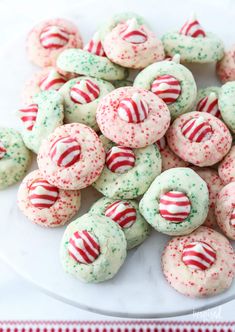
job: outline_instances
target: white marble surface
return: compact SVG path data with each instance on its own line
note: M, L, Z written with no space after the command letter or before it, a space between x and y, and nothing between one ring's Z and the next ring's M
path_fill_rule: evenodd
M235 286L228 292L218 297L207 300L195 300L188 299L174 292L166 283L159 270L159 261L165 238L156 234L140 248L131 252L125 265L118 276L114 280L102 285L95 286L82 285L63 273L60 266L57 253L62 230L45 230L32 225L21 216L16 207L15 201L16 185L0 195L1 212L0 235L0 250L5 259L27 278L41 287L69 301L94 310L116 314L140 316L162 316L177 314L223 301L230 297L235 295ZM182 1L151 1L121 1L115 2L100 1L95 10L90 10L97 1L88 0L84 1L70 1L69 8L65 1L50 1L30 2L24 0L20 2L0 0L0 7L1 27L7 32L2 37L2 42L0 58L3 76L5 80L1 87L0 96L0 104L1 124L17 126L14 113L20 104L20 93L23 82L35 68L26 62L23 46L25 32L38 20L47 17L58 15L70 17L78 24L85 39L89 37L108 12L115 12L123 10L133 10L146 16L158 34L181 24L191 11L196 10L204 24L223 38L228 46L233 39L233 32L231 28L234 17L234 2L226 1L214 1L211 8L211 2L195 1L191 0L186 3ZM205 86L218 83L211 73L212 66L190 66L196 74L198 86Z

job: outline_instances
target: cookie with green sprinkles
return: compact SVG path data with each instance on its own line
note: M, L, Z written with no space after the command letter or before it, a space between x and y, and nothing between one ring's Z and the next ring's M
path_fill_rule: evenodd
M37 94L33 97L32 104L26 106L18 111L18 115L22 123L23 127L22 131L22 135L25 145L31 150L37 154L41 144L42 140L48 137L55 129L63 124L64 113L63 109L62 98L60 94L56 91L51 90L49 91L44 91Z
M209 203L209 195L207 185L205 181L190 168L180 168L170 169L164 172L155 179L141 200L139 208L141 213L150 224L158 231L162 233L174 236L188 234L203 224L207 216Z
M181 57L181 60L185 62L202 63L207 63L214 62L219 60L223 57L224 53L224 46L222 40L214 34L210 32L205 32L196 18L194 14L182 27L179 31L170 32L166 33L162 36L162 40L166 54L169 56L172 56L178 53Z
M103 136L100 137L106 152L106 159L104 168L99 178L93 184L94 187L104 195L111 198L120 199L132 199L144 194L156 176L160 174L161 170L161 156L156 144L150 145L144 148L134 149L116 145Z
M219 108L218 101L218 97L221 89L220 87L212 86L213 87L209 87L198 90L198 91L194 107L191 111L205 112L209 113L219 118L221 118L220 110Z
M21 180L24 176L30 164L31 160L31 153L26 147L19 132L13 129L2 127L0 127L0 189L3 189Z
M111 80L120 80L125 79L128 75L128 70L117 65L112 63L108 58L104 56L100 56L89 52L85 50L75 49L66 50L60 54L57 60L57 66L60 70L81 75L89 76L106 80L110 81Z
M97 283L113 278L124 262L126 257L126 241L125 236L119 225L108 218L104 216L92 214L85 214L68 225L64 233L61 244L60 253L61 261L63 268L67 273L84 282Z
M235 82L228 82L222 86L219 97L219 106L222 118L225 123L234 134L235 132Z
M86 76L82 76L77 78L72 79L65 83L59 91L63 98L64 109L65 123L73 123L75 122L82 123L89 126L93 129L97 131L99 129L96 120L96 110L99 102L101 98L113 90L114 90L114 86L110 83L101 79L98 79Z
M134 81L133 86L137 88L141 88L152 91L156 95L162 99L167 105L169 109L173 120L180 115L190 111L195 102L197 90L196 84L194 78L192 74L186 67L179 63L181 58L177 55L170 61L163 61L154 63L150 65L141 71L137 76Z
M145 220L139 211L138 202L131 200L117 200L104 197L93 204L89 212L92 214L105 216L109 218L114 222L118 224L122 229L125 235L127 243L127 249L131 249L139 245L149 236L150 232L150 226Z

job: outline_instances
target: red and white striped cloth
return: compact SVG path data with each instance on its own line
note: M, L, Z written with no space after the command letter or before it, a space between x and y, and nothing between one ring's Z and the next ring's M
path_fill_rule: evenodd
M56 49L60 48L64 46L68 43L69 39L69 33L63 28L59 26L56 26L52 25L54 26L49 26L44 29L40 35L40 42L43 47L47 49Z
M154 80L151 86L151 91L159 97L167 104L171 104L175 102L179 97L181 93L181 85L179 81L174 76L166 74L158 77Z
M7 150L6 149L2 141L0 139L0 159L2 159L6 153Z
M103 48L102 43L100 39L99 34L97 31L93 36L91 40L84 46L84 50L88 51L89 52L98 56L101 56L106 57L105 52Z
M69 240L68 247L68 251L70 255L76 262L84 264L89 264L96 260L100 253L100 246L98 241L96 237L90 232L86 230L82 230L84 231L76 231L73 235Z
M120 227L124 228L128 228L134 224L136 220L137 216L136 215L136 209L128 202L118 200L120 201L115 201L115 202L108 206L105 212L105 216L110 218L114 221L118 223Z
M99 97L100 91L99 86L90 80L86 79L86 80L83 79L79 81L71 88L70 93L71 100L75 103L82 104L86 104L91 102Z
M207 243L196 241L198 242L192 242L184 247L182 255L182 260L187 266L193 270L205 270L208 268L215 262L216 258L216 253L214 249L209 245Z
M33 182L30 186L29 191L29 199L32 205L37 208L40 209L50 208L55 203L58 198L59 194L59 189L56 187L48 183L46 180L42 179L38 179Z
M39 82L39 88L44 91L44 90L48 90L52 89L54 90L58 90L63 86L66 81L65 77L58 73L55 69L51 69L47 75Z
M186 194L183 193L178 191L170 191L160 196L159 205L159 212L162 217L170 222L179 223L183 221L189 216L191 209L191 203Z
M201 99L198 103L196 109L199 112L205 112L209 113L214 116L220 118L221 116L220 111L218 105L218 100L217 95L213 92L212 91L209 95Z
M126 23L124 29L121 30L120 35L123 40L129 43L136 44L141 44L147 41L147 35L144 31L140 26L135 18L133 18L131 19L126 21Z
M36 104L31 104L26 107L23 108L18 111L19 116L24 125L27 130L31 131L33 128L36 122L37 115L38 111L38 105Z
M132 97L128 97L121 100L117 109L118 116L124 121L128 122L129 123L138 123L144 121L147 117L149 112L149 108L147 102L138 93L133 93Z
M108 169L112 172L117 173L124 173L128 171L134 167L135 165L135 155L132 149L127 147L117 146L113 146L108 152L106 156L106 165Z
M180 30L180 34L187 36L194 37L192 38L202 37L206 37L206 33L205 32L202 28L195 15L192 15L192 16L183 26Z
M75 163L79 161L81 152L81 147L79 143L73 138L69 136L65 137L62 137L56 140L51 144L49 153L50 155L51 160L56 163L59 167L69 167L71 166Z

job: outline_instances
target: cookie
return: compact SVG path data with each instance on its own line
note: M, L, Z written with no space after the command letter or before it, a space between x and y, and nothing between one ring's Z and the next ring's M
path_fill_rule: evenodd
M223 183L219 176L217 171L214 169L207 167L203 168L197 167L192 167L192 168L206 183L208 188L209 194L209 209L207 217L204 223L204 226L210 227L215 229L217 225L215 213L215 205L218 194L222 188L223 187Z
M82 48L82 40L79 32L76 26L71 22L65 19L59 18L54 19L46 20L41 22L34 26L32 30L29 32L26 43L26 49L29 60L33 63L41 67L53 66L56 64L56 60L59 54L66 49L73 48Z
M172 124L167 133L167 139L170 149L182 159L197 166L210 166L215 164L218 162L227 154L231 147L232 139L230 132L223 122L211 114L204 112L189 112L191 113L184 114L178 117Z
M220 228L227 237L233 240L235 240L235 182L231 182L222 188L220 192L218 194L216 202L215 214L217 219L217 222Z
M126 257L126 240L123 232L117 223L115 223L105 216L90 214L85 214L68 225L64 233L61 244L60 253L61 261L63 268L67 273L84 282L97 283L113 278L124 262Z
M159 98L151 92L140 88L128 87L124 87L122 88L118 88L107 95L102 99L97 108L96 117L98 125L102 133L108 138L119 145L134 148L141 148L153 143L164 135L170 124L170 113L165 103Z
M149 236L150 232L150 227L143 217L139 211L138 202L131 200L117 200L104 197L93 204L89 212L96 215L106 216L119 225L123 231L125 235L127 243L127 249L129 250L139 245Z
M22 123L22 129L21 133L25 144L28 148L37 154L41 144L43 140L47 138L49 134L53 132L57 127L63 124L64 113L63 109L62 98L56 91L51 90L41 92L33 97L32 103L24 107L18 111L18 116Z
M129 80L115 80L117 81L113 81L111 82L115 88L125 87L128 86L132 86L133 84L133 82Z
M139 208L141 213L150 225L160 232L172 236L189 234L190 233L201 225L202 225L206 218L208 212L209 198L208 189L204 180L202 180L191 168L173 168L163 172L154 180L140 202Z
M218 172L220 177L224 184L227 184L235 181L235 146L232 146L231 150L229 152L225 157L220 163L218 168Z
M181 114L191 111L191 109L195 101L196 97L197 89L195 81L191 72L184 66L179 63L180 60L178 56L176 56L170 61L163 61L156 63L152 64L141 71L136 77L133 84L134 87L149 90L162 99L167 105L170 111L173 120Z
M195 231L189 235L173 238L167 245L162 255L162 269L166 279L168 282L174 289L183 294L192 297L206 297L218 294L223 292L230 287L234 277L235 267L235 256L233 248L227 239L219 233L209 228L201 226Z
M167 141L165 136L164 136L154 144L158 145L157 146L160 152L162 161L162 172L168 169L178 167L186 167L190 164L189 163L183 160L170 150L169 145L168 147Z
M218 62L216 66L216 70L217 74L223 84L229 81L234 81L235 79L235 45L233 45L229 50L225 52L223 58Z
M194 107L193 107L192 111L205 112L206 112L217 117L221 119L221 116L219 107L218 103L218 99L220 91L220 89L221 88L212 86L213 87L210 87L198 90L197 96Z
M102 171L105 161L105 152L102 144L98 136L91 128L78 123L64 125L59 127L44 140L40 148L37 160L39 169L43 177L51 184L61 189L70 190L78 190L87 187L99 177Z
M107 33L103 39L103 46L105 53L110 60L115 63L119 65L124 67L136 69L140 69L144 68L150 64L154 62L163 60L165 56L163 47L162 43L149 28L145 25L138 23L137 19L134 17L123 22L118 23L111 31Z
M92 185L105 196L115 199L132 199L144 194L155 177L161 173L161 156L155 144L139 149L132 149L116 145L103 136L100 137L106 152L106 160L104 168L100 177Z
M18 206L19 208L27 218L36 224L46 227L58 227L63 225L73 217L78 211L80 207L81 195L79 191L75 190L72 191L59 189L45 180L39 170L35 170L27 175L24 179L19 188L17 198Z
M179 52L182 61L186 62L203 63L208 63L220 60L224 54L224 49L223 42L214 34L210 32L206 32L201 26L194 14L182 27L179 31L170 32L166 33L162 36L162 40L166 54L172 56Z
M21 180L24 176L31 162L31 153L26 147L19 132L14 129L7 128L3 127L0 127L0 189L3 189Z
M235 132L235 82L228 82L221 87L221 89L219 97L219 106L222 118L225 123L234 134Z
M98 104L103 97L114 89L114 86L110 83L106 81L86 76L80 76L80 77L69 80L59 91L63 98L65 121L67 123L72 123L76 122L85 124L85 125L89 126L96 131L99 129L96 120L96 111Z

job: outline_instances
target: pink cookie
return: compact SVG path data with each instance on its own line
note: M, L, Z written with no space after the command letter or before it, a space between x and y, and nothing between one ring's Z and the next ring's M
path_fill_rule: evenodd
M232 146L231 150L229 152L221 162L219 165L218 169L219 175L222 180L224 184L228 184L230 182L235 181L235 146Z
M235 79L235 45L233 45L229 51L225 52L225 54L223 58L218 62L216 67L217 73L217 74L222 82L224 83L228 81L234 81Z
M231 182L224 187L223 188L219 193L217 199L216 204L215 215L216 213L217 222L219 226L225 235L231 239L235 240L235 182Z
M140 88L128 87L122 87L111 92L102 99L98 107L96 115L98 124L101 131L107 138L119 145L134 148L141 148L151 144L162 137L163 137L170 124L170 113L165 103L152 92Z
M217 225L215 213L215 205L218 193L222 189L223 185L222 181L219 176L216 170L212 169L213 168L208 168L192 167L192 168L206 183L208 188L209 194L209 209L207 217L204 223L205 226L213 228Z
M27 43L26 47L28 55L30 61L37 65L41 67L54 66L57 58L60 53L66 49L71 48L82 48L82 40L79 32L76 26L71 22L65 19L57 18L43 21L37 24L29 33L27 39Z
M35 170L26 176L20 186L18 192L18 205L23 214L36 224L46 227L56 227L64 225L68 221L77 213L80 207L81 196L79 191L62 190L48 183L42 176L39 170Z
M161 139L156 142L156 144L160 152L162 160L162 172L166 170L171 168L182 167L187 167L189 163L183 160L171 151L167 143L166 137L164 135Z
M210 166L215 164L218 162L227 154L231 147L232 139L230 132L223 122L209 113L201 112L191 112L179 116L172 124L167 133L167 139L170 149L184 160L189 162L197 166Z
M96 133L89 127L85 125L77 123L73 123L59 127L42 142L37 159L39 168L44 178L50 183L61 189L78 190L86 187L93 183L101 174L105 161L105 152L102 144Z
M135 17L131 19L120 23L112 30L106 34L103 41L103 45L104 51L106 55L111 61L124 67L137 69L141 69L157 61L160 61L164 59L164 49L162 44L160 40L156 38L155 34L145 25L140 25L137 21Z
M190 297L204 297L218 294L229 288L233 280L235 271L235 253L229 241L221 234L210 228L201 226L195 231L189 235L173 238L167 245L162 256L162 267L164 275L171 286L179 292Z

